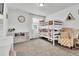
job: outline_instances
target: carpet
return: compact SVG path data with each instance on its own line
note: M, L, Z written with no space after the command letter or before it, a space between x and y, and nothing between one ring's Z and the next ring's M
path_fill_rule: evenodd
M54 45L44 40L40 39L34 39L26 42L15 44L15 46L14 47L16 51L16 55L19 56L78 56L79 54L79 49L71 49L59 46L58 45L54 46L52 46Z

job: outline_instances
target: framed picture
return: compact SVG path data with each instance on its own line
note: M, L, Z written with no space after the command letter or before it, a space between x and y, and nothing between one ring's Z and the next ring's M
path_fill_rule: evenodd
M4 8L4 3L0 3L0 14L3 14Z

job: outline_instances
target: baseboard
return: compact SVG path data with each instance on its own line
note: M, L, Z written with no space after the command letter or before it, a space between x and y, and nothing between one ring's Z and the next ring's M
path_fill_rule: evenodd
M30 38L30 40L36 39L40 39L40 37L35 37L37 38Z

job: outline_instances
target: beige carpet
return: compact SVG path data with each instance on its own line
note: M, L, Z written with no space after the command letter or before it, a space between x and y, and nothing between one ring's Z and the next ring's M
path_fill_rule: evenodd
M72 49L71 51L71 49L59 46L54 46L48 42L44 40L40 39L34 39L36 40L31 40L27 42L21 43L15 45L16 55L19 56L75 56L79 55L79 49Z

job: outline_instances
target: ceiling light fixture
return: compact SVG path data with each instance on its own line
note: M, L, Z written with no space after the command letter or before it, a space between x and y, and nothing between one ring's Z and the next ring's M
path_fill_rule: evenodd
M38 4L42 7L43 5L44 7L44 3L43 3Z

